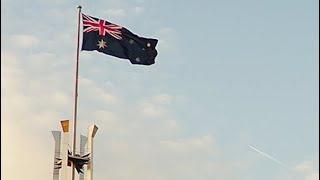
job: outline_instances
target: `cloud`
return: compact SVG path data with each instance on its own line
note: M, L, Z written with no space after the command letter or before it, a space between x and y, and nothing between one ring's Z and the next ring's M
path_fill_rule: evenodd
M84 98L88 98L93 101L99 101L103 103L111 104L115 104L119 102L120 100L115 93L107 92L105 88L102 88L97 84L93 81L89 79L80 77L79 80L79 85L81 85L81 91L87 93L84 93L88 96L85 96L83 95Z
M155 95L157 96L153 97L154 98L154 102L161 104L165 104L166 105L171 103L172 102L172 98L173 98L171 95L167 94L158 94L160 95Z
M138 107L141 115L148 118L157 118L161 117L166 116L170 113L166 107L172 102L173 96L166 94L162 93L164 94L158 94L154 95L151 97L147 98L143 101L141 101Z
M20 83L17 81L17 77L21 76L21 72L19 68L16 67L19 62L18 62L17 58L14 54L6 52L1 52L1 94L4 93L10 92L11 91L4 92L5 89L6 91L5 87L9 87L16 86Z
M167 114L166 109L161 106L160 106L156 104L144 102L140 104L140 112L142 115L142 116L151 118L155 118L160 117L166 114Z
M93 112L92 116L94 120L98 123L100 127L104 127L99 130L99 132L100 134L106 132L114 134L126 134L128 133L127 126L128 128L128 124L123 123L117 113L112 112L107 110L98 110L94 112Z
M161 143L165 149L172 151L172 152L185 153L197 151L211 153L213 153L215 148L214 140L212 136L210 135L204 135L204 136L188 138L182 138L171 140L165 140L161 141Z
M316 167L318 160L305 160L305 161L297 165L295 168L296 171L301 173L304 174L305 178L305 180L318 180L319 178L319 171Z
M156 118L158 117L169 116L169 114L173 113L173 111L171 107L176 105L178 104L182 104L186 103L187 99L187 98L180 94L160 93L158 93L144 99L144 101L140 101L138 108L142 116Z
M139 14L145 12L145 8L143 7L136 6L135 8L134 6L134 12Z
M4 174L1 176L7 179L26 179L26 175L30 179L46 179L51 172L52 168L39 168L42 170L35 170L35 167L50 167L53 161L52 157L47 155L52 154L53 143L49 143L47 137L50 136L50 130L56 126L57 121L61 114L55 111L50 105L53 104L50 100L54 99L58 106L65 103L65 99L62 92L57 89L51 93L44 92L40 93L33 93L34 89L34 84L27 84L38 81L36 80L29 81L30 75L25 71L29 71L22 65L19 55L2 51L1 54L1 104L2 105L1 112L1 143L3 148L1 161L3 165L2 168ZM45 86L50 86L50 82L42 85ZM51 94L54 97L51 99Z
M120 9L121 8L117 9L108 9L102 12L102 16L108 17L108 19L114 18L118 18L118 19L127 17L128 15L126 10L124 9Z
M109 20L114 19L123 19L129 17L129 16L138 15L145 13L145 8L140 6L134 6L126 4L126 5L121 6L121 8L114 8L101 11L101 15L102 14L100 18L106 17L104 18Z
M16 123L6 120L1 122L1 142L2 146L1 155L1 162L3 166L1 168L3 174L1 176L6 179L49 179L47 175L52 173L52 168L50 168L53 162L53 158L47 155L53 154L53 147L51 141L48 142L43 139L44 135L37 133L36 132L39 127L35 126L33 130L22 125L19 125ZM24 121L28 121L32 116L21 114L20 116ZM17 117L9 119L12 121L15 121ZM42 120L48 119L48 116L45 116ZM46 131L48 132L47 136L49 136L50 131ZM2 111L8 112L4 108ZM40 168L42 167L49 167L47 168Z
M158 45L162 52L172 52L177 51L177 46L178 48L177 41L177 37L176 30L170 27L164 27L156 32L156 36L158 37L159 41L159 45Z
M27 35L21 34L20 35L16 35L12 36L11 40L11 44L14 46L29 47L37 46L40 42L40 39L35 36L31 35Z
M307 175L306 180L319 180L319 172L315 172L311 174L309 174Z

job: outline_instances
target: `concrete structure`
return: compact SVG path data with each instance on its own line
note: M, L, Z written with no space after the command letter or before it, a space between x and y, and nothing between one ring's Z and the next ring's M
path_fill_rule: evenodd
M80 156L82 157L84 156L86 152L85 151L85 147L87 143L88 138L86 136L82 135L80 135ZM84 173L80 173L79 176L79 180L84 180L84 177L85 173L84 175L85 171Z
M61 153L62 158L61 156L62 161L61 168L60 180L67 180L68 176L68 156L69 136L69 120L64 120L60 122L63 130L63 137Z
M61 137L61 131L52 131L53 136L55 141L54 162L53 175L53 180L67 180L71 177L69 171L70 173L68 166L72 166L70 165L73 164L79 175L79 180L93 180L93 139L98 129L97 125L93 125L88 128L88 137L80 135L80 154L73 155L69 150L69 120L61 120L61 125L63 133ZM82 167L86 165L87 167L85 172L84 167ZM86 147L87 144L87 149ZM86 179L85 177L86 174Z
M61 141L61 132L59 131L52 131L53 136L55 141L55 145L54 160L53 176L53 180L59 180L59 175L61 166L60 162L61 163L60 155Z
M90 153L90 160L87 165L87 176L86 180L93 180L93 140L96 133L98 129L99 128L95 125L93 125L89 127L88 132L88 139L87 148L87 152Z

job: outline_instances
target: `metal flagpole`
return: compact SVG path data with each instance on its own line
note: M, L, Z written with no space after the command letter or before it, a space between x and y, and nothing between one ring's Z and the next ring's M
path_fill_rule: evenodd
M80 31L80 27L81 9L82 8L80 5L77 7L78 11L78 16L77 37L76 54L75 73L75 80L74 99L74 106L73 123L73 127L72 146L72 156L75 156L76 144L76 132L77 122L76 124L77 118L77 107L78 89L78 77L79 59L79 47ZM75 180L75 165L73 162L71 165L72 172L71 170L71 180Z

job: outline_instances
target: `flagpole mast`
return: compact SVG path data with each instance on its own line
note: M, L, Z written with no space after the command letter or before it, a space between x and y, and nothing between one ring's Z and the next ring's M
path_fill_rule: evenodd
M77 118L77 107L78 89L78 78L79 60L79 51L80 27L81 9L82 8L80 5L77 7L78 11L78 16L77 35L76 55L75 72L75 80L74 99L74 106L73 123L73 127L72 146L72 156L75 156L76 148L76 132L77 122L76 124ZM71 180L75 180L75 165L73 162L71 165Z

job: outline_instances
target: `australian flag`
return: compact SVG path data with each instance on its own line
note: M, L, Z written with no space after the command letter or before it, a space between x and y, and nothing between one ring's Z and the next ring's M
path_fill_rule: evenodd
M158 40L156 39L140 37L134 34L127 29L121 26L108 22L108 21L82 14L83 20L83 35L82 50L91 51L97 50L97 51L113 56L124 59L128 59L133 64L147 65L151 65L155 63L155 59L158 53L157 52L156 47Z

